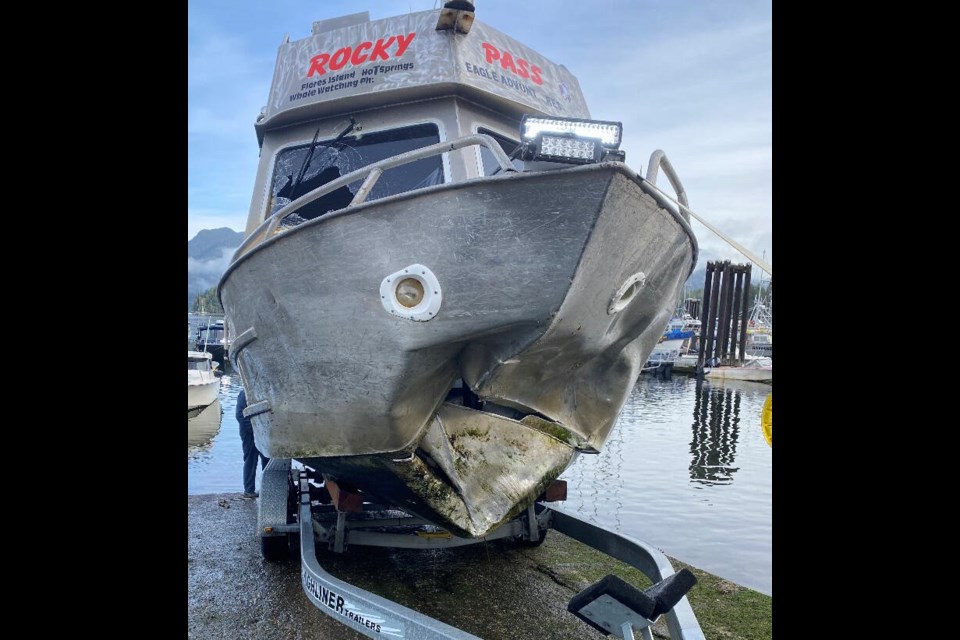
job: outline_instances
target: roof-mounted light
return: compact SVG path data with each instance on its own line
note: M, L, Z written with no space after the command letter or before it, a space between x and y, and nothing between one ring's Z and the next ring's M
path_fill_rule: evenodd
M613 150L619 147L622 137L622 122L603 121L567 118L551 118L528 116L524 116L521 125L521 133L524 141L533 141L539 133L560 134L571 134L577 137L588 138L599 138L604 148Z
M445 3L440 13L436 27L436 31L447 30L454 30L458 33L465 34L469 33L474 20L475 10L473 3L465 0L453 0Z

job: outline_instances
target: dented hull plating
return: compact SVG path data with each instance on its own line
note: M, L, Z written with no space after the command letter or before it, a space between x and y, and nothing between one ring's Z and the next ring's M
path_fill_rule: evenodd
M247 390L257 446L266 456L310 460L326 474L466 536L481 536L523 509L582 452L595 452L603 445L695 262L697 244L687 223L644 191L641 180L621 163L605 163L555 171L514 173L442 185L353 207L285 230L238 259L221 279L220 294L234 341L235 357ZM438 281L443 303L427 322L391 315L381 300L381 283L388 276L416 264L426 266Z

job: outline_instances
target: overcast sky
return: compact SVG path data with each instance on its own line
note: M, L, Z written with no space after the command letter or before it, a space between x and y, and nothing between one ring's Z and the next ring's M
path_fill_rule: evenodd
M651 152L662 148L677 171L687 193L692 210L772 264L772 0L607 0L601 3L578 0L476 0L476 18L527 45L555 63L564 65L577 77L594 119L623 121L627 164L644 175ZM309 36L314 21L368 10L372 20L440 7L442 0L307 1L302 0L188 0L188 240L201 229L223 227L244 231L258 160L258 148L253 124L268 95L279 45L286 33L292 41ZM702 249L698 267L715 258L744 262L745 258L697 221L692 223ZM657 184L672 194L662 174Z

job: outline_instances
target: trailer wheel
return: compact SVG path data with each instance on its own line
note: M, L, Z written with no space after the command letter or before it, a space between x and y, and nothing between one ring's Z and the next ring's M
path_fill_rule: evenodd
M298 516L299 494L298 484L293 481L292 472L288 477L287 514L287 524L293 524L297 523ZM300 534L291 532L284 535L286 550L286 557L300 560Z
M301 556L300 549L300 534L296 533L291 533L286 536L287 540L288 551L289 557L300 560Z
M261 536L261 549L263 558L268 561L275 562L283 560L288 557L288 542L286 534L278 536Z
M524 547L533 548L541 546L544 542L547 536L548 529L540 529L540 535L538 539L533 541L529 540L521 539L519 541L520 546Z

